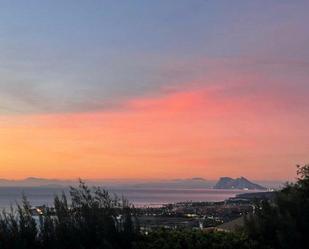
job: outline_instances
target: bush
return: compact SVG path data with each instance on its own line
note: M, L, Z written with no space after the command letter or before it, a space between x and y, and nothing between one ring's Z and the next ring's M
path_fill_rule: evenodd
M279 192L273 202L264 201L256 205L256 212L246 221L245 232L258 248L285 249L302 249L309 248L309 238L308 234L309 230L309 164L302 167L298 166L298 170L297 172L299 177L296 183L287 185L283 190Z
M85 249L108 248L119 249L126 248L130 249L138 231L138 227L134 225L132 214L133 210L130 206L127 201L118 199L116 196L112 197L107 191L100 188L89 189L81 180L79 187L70 189L71 205L69 205L65 193L60 196L56 196L54 202L54 210L49 208L45 208L43 213L40 217L38 226L31 213L31 209L30 205L24 196L22 205L18 205L17 210L12 210L8 213L4 211L0 216L0 249L34 249L38 248L51 249Z
M134 248L137 249L236 249L250 249L249 245L247 242L245 237L241 234L220 232L210 232L206 233L201 231L183 230L174 231L168 230L160 230L158 231L152 232L148 235L141 236Z

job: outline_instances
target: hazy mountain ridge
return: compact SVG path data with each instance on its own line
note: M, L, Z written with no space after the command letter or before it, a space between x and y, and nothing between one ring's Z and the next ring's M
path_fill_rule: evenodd
M27 186L31 187L50 186L54 185L57 186L61 186L70 185L77 182L76 181L66 180L49 179L32 177L29 177L24 179L18 180L4 179L0 179L0 186L5 187L27 187Z
M39 178L33 177L28 177L28 178L17 180L0 179L0 187L53 187L60 187L77 186L79 181L78 179L69 179L67 180L55 179ZM116 184L122 184L122 182L120 182L109 180L82 180L85 181L88 185L92 186L103 185L108 187L108 186Z
M212 188L212 187L215 183L215 181L203 179L205 178L196 177L195 178L183 179L164 180L158 181L146 182L140 183L133 185L133 187L140 188L183 188L194 189Z
M206 188L210 188L214 185L215 181L208 181L203 178L195 177L197 178L183 179L161 180L145 181L147 180L85 180L86 183L91 186L95 185L99 185L107 187L120 187L145 188ZM13 187L17 186L26 187L44 187L46 186L51 187L74 186L78 184L78 179L74 180L68 180L50 179L31 177L29 177L24 179L18 180L0 179L0 187Z
M164 188L177 189L196 189L223 188L220 182L219 186L216 185L223 179L236 180L228 177L221 177L219 181L205 179L201 177L193 177L195 178L182 179L160 180L152 180L148 181L144 180L123 180L119 179L111 180L104 179L100 180L85 180L86 183L91 186L116 187L145 188L156 188L160 189ZM61 187L76 186L78 183L78 179L61 180L59 179L50 179L34 177L29 177L24 179L18 180L13 180L0 178L0 187ZM280 188L284 185L282 181L257 181L258 185L249 181L245 178L237 178L240 179L244 179L255 186L254 189L260 189L258 190L266 189L261 186L265 186L268 188ZM248 185L241 185L241 189L247 188L252 190L251 184L248 188ZM234 189L239 189L234 186ZM231 188L228 186L224 188Z

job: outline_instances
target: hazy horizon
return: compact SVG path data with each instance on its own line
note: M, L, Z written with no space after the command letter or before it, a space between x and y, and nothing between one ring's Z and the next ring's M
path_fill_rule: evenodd
M180 178L176 177L172 178L85 178L81 177L67 178L50 178L35 176L28 176L20 178L6 178L0 177L0 182L1 180L16 181L31 180L31 179L35 180L35 179L62 181L78 181L79 179L87 181L87 180L94 181L147 181L167 181L188 180L197 180L212 181L216 181L220 178L222 177L239 178L243 177L254 181L271 181L275 182L280 181L289 181L289 179L273 179L261 178L257 179L253 178L249 178L243 175L235 176L226 175L222 175L217 178L209 178L194 176L196 177L188 177ZM291 177L290 180L294 180L297 178L295 177Z
M153 178L151 179L82 179L87 185L94 186L101 186L119 188L119 187L130 188L172 188L170 189L177 188L187 189L194 188L199 188L204 189L211 188L218 182L220 178L216 179L208 179L197 177L192 178L156 179ZM61 187L76 186L79 184L80 177L79 179L52 179L32 177L20 179L6 179L0 178L0 187L42 187L57 186ZM295 179L291 181L283 180L265 180L249 179L245 177L247 179L252 182L268 188L274 188L276 189L282 187L287 182L294 182ZM221 176L224 177L229 177L227 176ZM243 177L241 176L236 178Z

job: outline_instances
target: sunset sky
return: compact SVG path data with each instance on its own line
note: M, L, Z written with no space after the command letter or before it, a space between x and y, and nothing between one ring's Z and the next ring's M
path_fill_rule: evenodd
M292 180L295 176L295 164L309 163L309 1L269 0L248 1L244 0L158 0L154 1L56 0L30 0L24 1L0 0L0 178L21 179L29 176L68 179L80 177L98 179L166 179L200 177L215 179L221 176L242 177L260 180Z

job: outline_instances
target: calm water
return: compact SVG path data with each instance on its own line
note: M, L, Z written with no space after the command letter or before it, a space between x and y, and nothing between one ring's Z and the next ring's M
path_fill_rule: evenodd
M221 201L240 193L248 192L249 191L235 190L224 190L202 189L144 189L136 188L118 189L110 189L111 192L116 194L119 196L124 196L132 203L137 206L159 206L163 204L187 201ZM23 193L25 194L33 206L45 204L50 206L52 205L54 196L64 191L68 194L68 189L40 187L29 187L25 188L17 187L0 187L0 209L11 207L9 205L13 205L20 201Z

